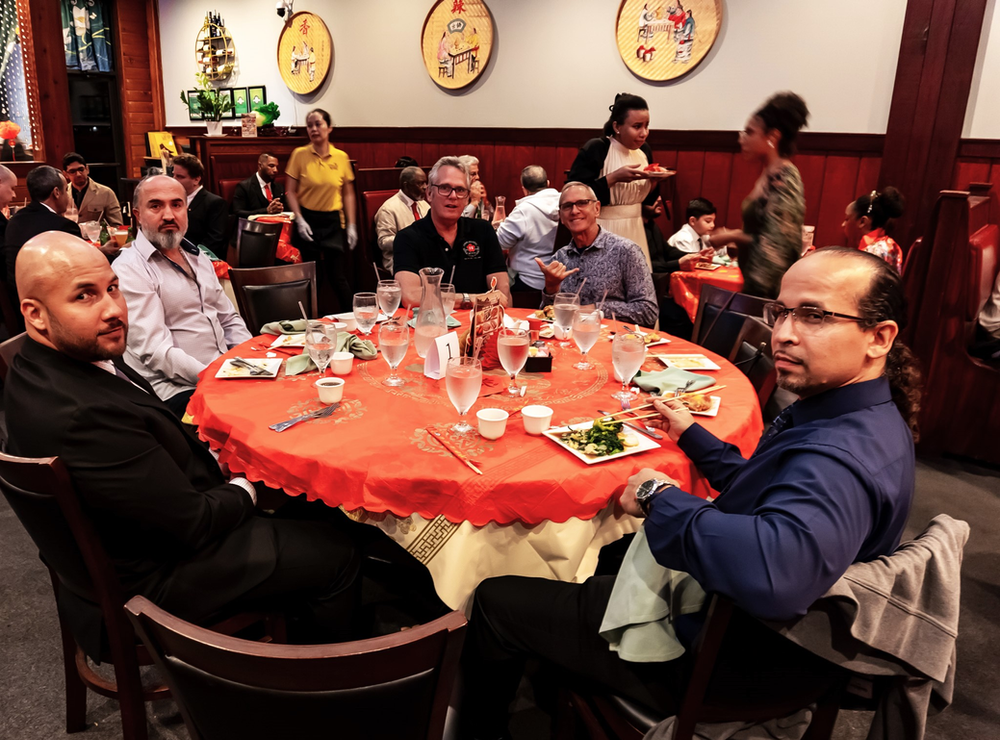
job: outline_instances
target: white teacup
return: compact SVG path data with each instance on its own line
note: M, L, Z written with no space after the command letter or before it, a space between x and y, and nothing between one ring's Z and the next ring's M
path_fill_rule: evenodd
M343 331L354 332L358 330L358 325L353 313L342 316L339 317L338 323L343 323L345 327Z
M477 414L479 434L485 438L491 440L495 440L503 436L505 432L507 421L509 417L509 413L501 409L493 408L486 408L478 411Z
M329 405L340 402L343 397L345 382L342 378L320 378L314 384L318 392L320 402L325 405Z
M530 405L522 408L521 413L523 420L525 430L528 434L539 435L549 428L553 414L553 410L547 406L535 405Z
M354 355L350 352L336 352L333 354L330 366L334 375L342 376L350 374L352 370Z
M333 325L338 332L347 332L349 331L347 323L342 321L334 321Z

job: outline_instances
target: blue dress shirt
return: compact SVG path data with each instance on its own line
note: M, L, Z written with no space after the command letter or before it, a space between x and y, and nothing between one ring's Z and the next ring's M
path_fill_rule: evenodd
M748 461L735 446L723 442L695 423L680 437L678 444L720 494L712 503L670 486L654 498L645 526L652 553L661 565L690 573L708 592L722 593L758 619L785 620L801 614L845 572L849 565L892 553L899 543L908 516L914 491L915 457L911 432L893 403L888 380L881 378L836 388L797 402L784 411L789 425L773 436L766 435Z

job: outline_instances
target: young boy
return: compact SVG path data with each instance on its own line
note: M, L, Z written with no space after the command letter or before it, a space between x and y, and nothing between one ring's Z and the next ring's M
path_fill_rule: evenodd
M677 232L669 238L668 244L684 252L691 253L700 252L706 248L711 249L705 238L709 234L715 229L716 208L711 202L703 198L695 198L689 202L686 212L687 223ZM725 245L714 250L716 256L725 256L727 253Z

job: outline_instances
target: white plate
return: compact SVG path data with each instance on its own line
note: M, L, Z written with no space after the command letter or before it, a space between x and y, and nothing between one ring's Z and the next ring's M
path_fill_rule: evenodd
M666 366L686 370L718 370L722 368L702 354L655 354L654 356Z
M298 334L283 334L276 337L269 346L273 348L277 347L294 348L305 348L305 332Z
M343 322L344 319L350 318L354 318L353 312L342 312L344 313L333 314L322 317L325 318ZM389 320L390 317L380 311L376 320L376 323L381 323Z
M715 396L709 396L712 403L711 407L704 411L693 411L689 410L692 415L697 415L709 417L714 417L718 415L721 403L721 397Z
M242 379L246 378L261 379L272 379L276 377L281 367L282 359L280 358L269 359L255 358L244 358L248 362L256 366L268 370L267 374L253 375L249 369L233 363L233 359L227 359L216 373L215 377L223 379Z
M562 448L566 450L588 465L600 463L630 455L660 448L659 444L652 439L631 430L626 433L637 437L639 444L633 447L627 447L623 451L609 455L601 456L591 456L572 448L561 440L560 435L571 430L569 426L547 429L543 434ZM589 429L594 422L585 422L580 424L572 424L572 431Z

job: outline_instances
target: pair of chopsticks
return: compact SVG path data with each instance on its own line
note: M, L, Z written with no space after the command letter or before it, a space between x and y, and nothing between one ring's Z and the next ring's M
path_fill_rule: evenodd
M461 452L444 439L439 433L428 427L426 431L438 441L441 445L458 459L475 472L480 475L485 475L482 471L472 463L472 461Z
M703 395L719 391L724 389L728 386L722 385L717 385L711 387L699 390L687 392L678 396L667 396L656 399L664 401L674 399L681 399L693 395ZM610 418L654 407L654 403L650 402L642 405L610 414L606 414L596 417L594 420ZM628 420L658 417L660 413L656 413L632 417L626 417Z

